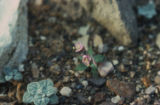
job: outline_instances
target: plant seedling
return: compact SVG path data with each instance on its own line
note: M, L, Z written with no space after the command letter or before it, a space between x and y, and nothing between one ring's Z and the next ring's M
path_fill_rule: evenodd
M8 67L7 67L3 70L4 74L4 78L6 81L15 80L21 80L23 77L21 73L16 69L12 69Z
M77 44L76 42L74 49L75 47L75 51L76 53L81 52L80 56L78 56L78 58L80 62L81 63L77 65L75 69L75 70L80 71L86 70L87 68L91 68L91 71L94 77L95 76L97 75L97 63L103 62L105 57L102 55L97 54L99 55L97 55L95 54L91 47L87 50L85 49L83 45L79 42Z
M32 82L27 85L27 91L24 93L23 98L23 102L26 103L32 103L32 102L36 105L42 105L53 104L57 104L58 102L58 96L56 95L57 91L57 88L55 88L53 82L49 79L45 80L42 80L38 82Z

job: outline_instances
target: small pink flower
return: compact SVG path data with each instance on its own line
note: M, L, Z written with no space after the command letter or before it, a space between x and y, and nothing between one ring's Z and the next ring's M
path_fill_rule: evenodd
M90 66L91 57L88 55L83 55L82 60L82 61L86 66Z
M75 44L75 47L76 51L74 52L79 52L83 50L84 49L84 45L83 47L82 43L78 42Z

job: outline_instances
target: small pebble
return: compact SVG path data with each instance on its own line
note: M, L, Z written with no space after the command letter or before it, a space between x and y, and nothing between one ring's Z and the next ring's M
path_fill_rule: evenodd
M105 92L97 92L94 97L94 101L97 102L99 102L105 99Z
M81 82L84 87L86 88L88 85L88 81L84 80Z
M45 70L44 69L42 66L38 69L41 71Z
M110 72L114 70L114 68L111 62L104 62L100 64L98 68L98 71L101 77L103 77L107 76Z
M90 95L88 98L88 102L91 102L92 98Z
M31 72L32 70L32 74L34 78L38 78L40 73L38 67L36 63L32 63L31 67L32 66Z
M112 60L113 64L115 65L119 64L119 61L117 60Z
M154 81L156 84L160 84L160 76L158 75L157 75L154 80Z
M120 100L121 102L121 97L117 95L118 96L116 96L112 98L111 97L111 102L115 103L116 105Z
M70 77L69 76L65 76L63 80L63 82L67 83L68 81L69 83Z
M43 41L47 40L46 39L46 37L44 36L40 36L40 39Z
M76 86L76 89L82 89L83 87L83 85L79 84Z
M119 46L118 49L118 51L123 51L124 50L124 46Z
M133 71L130 72L130 76L132 79L135 75L135 72Z
M155 100L154 103L154 105L160 105L160 100Z
M73 70L69 70L69 73L74 74L75 72Z
M79 64L78 63L78 58L74 57L73 60L75 65Z
M157 73L160 77L160 71L159 71Z
M48 21L51 23L55 23L56 21L56 17L49 17Z
M142 88L142 87L139 83L136 87L136 92L139 92Z
M78 93L77 96L78 102L82 103L82 105L88 102L88 101L87 97L82 94L83 93Z
M125 68L124 64L120 64L118 67L118 68L120 71L121 72L127 72L126 68Z
M94 47L99 47L100 45L103 50L103 41L101 36L99 35L94 35L93 44Z
M130 82L121 81L115 78L116 79L113 79L107 80L106 85L110 91L114 92L115 94L125 98L130 98L135 95L136 91L135 90L135 84L134 84Z
M98 52L101 53L106 53L108 50L109 49L107 44L102 44L104 45L99 45L98 48Z
M43 1L44 0L35 0L35 5L38 6L42 5Z
M75 77L79 77L79 73L77 72L74 73Z
M97 86L101 86L104 85L106 80L103 78L92 78L88 80L93 84Z
M70 96L72 92L72 89L68 87L64 87L60 90L60 94L63 96L71 97Z
M145 91L145 93L149 95L155 92L156 88L152 86L148 87Z
M159 33L156 38L156 44L159 49L160 49L160 33Z
M76 83L73 82L71 85L72 88L75 88L76 87Z

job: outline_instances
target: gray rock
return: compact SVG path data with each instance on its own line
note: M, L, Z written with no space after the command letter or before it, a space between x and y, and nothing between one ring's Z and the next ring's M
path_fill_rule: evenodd
M69 76L65 76L63 79L63 82L66 83L70 81L70 77Z
M137 36L137 31L138 33L137 26L135 16L132 7L132 2L131 4L130 0L89 0L91 1L85 0L79 0L80 3L82 7L84 7L87 12L96 20L100 23L111 32L112 35L120 42L125 45L127 45L131 43L132 41L135 42L136 42ZM134 40L136 41L133 41Z
M87 33L90 27L89 25L85 26L80 27L79 31L78 29L78 33L81 35L87 35Z
M154 81L156 84L160 84L160 76L158 74L154 79Z
M88 85L88 81L84 80L81 82L84 87L86 88Z
M115 94L125 98L130 98L135 95L136 91L135 92L136 88L135 90L135 84L130 82L121 81L115 78L116 79L113 79L107 80L106 85L109 89L111 91L115 93Z
M99 35L94 35L93 43L94 47L99 47L101 44L103 47L103 41L101 36Z
M130 72L130 77L133 78L134 78L135 74L135 72L133 71Z
M95 103L100 102L105 99L105 92L97 92L96 94L95 92L94 101Z
M144 96L137 97L134 101L129 104L130 105L150 105L149 102L150 104L151 98L149 95L142 95Z
M154 103L154 105L160 105L160 100L155 100Z
M40 39L43 41L47 40L46 39L46 37L44 36L40 36Z
M139 84L137 85L136 86L136 92L139 92L142 88L143 87Z
M27 50L28 52L27 41L27 34L28 27L27 14L27 7L26 5L28 0L1 0L0 3L0 30L1 28L0 35L0 69L1 69L5 66L17 66L26 58Z
M79 100L80 103L84 104L88 102L88 101L87 97L83 96L83 94L81 93L79 93L76 95L78 100Z
M154 93L156 89L155 87L152 86L148 87L145 91L145 93L149 95L150 94Z
M121 97L117 95L118 96L116 96L112 98L111 97L111 102L115 103L116 105L120 100L121 102Z
M101 53L106 53L109 49L108 45L106 44L102 44L104 45L99 45L98 48L98 52Z
M156 44L159 49L160 49L160 32L157 36L156 40Z
M68 87L64 87L60 90L60 94L63 96L65 96L70 97L70 96L72 93L72 89Z
M93 46L98 48L98 52L100 53L104 53L108 51L108 49L109 49L107 44L103 44L103 40L101 36L99 35L94 35L93 44Z
M113 64L115 65L119 64L119 61L115 59L116 60L112 60Z
M118 51L123 51L124 50L124 46L119 46L118 49Z
M32 75L34 78L38 78L40 73L38 67L36 63L32 63L31 67L33 67L31 69Z
M160 77L160 71L159 71L157 73Z
M35 5L38 6L42 5L43 1L44 0L35 0Z
M106 80L103 78L92 78L88 80L93 84L97 86L100 86L104 85L104 84Z
M110 72L114 70L114 68L111 62L105 62L101 63L98 67L98 71L101 77L103 77L107 76Z

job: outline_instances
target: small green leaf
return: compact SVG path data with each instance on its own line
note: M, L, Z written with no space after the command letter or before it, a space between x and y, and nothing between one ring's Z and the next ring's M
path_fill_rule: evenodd
M10 81L13 77L13 75L6 75L5 78L6 81Z
M89 47L88 50L88 54L91 56L93 56L94 52L92 48L93 47Z
M22 80L23 77L21 73L19 72L18 72L14 75L13 79L16 80Z
M30 83L29 83L27 87L27 91L31 94L33 94L33 95L37 93L38 87L38 83L36 82L32 82Z
M27 92L25 92L23 96L23 102L26 103L31 103L33 100L33 96L32 96Z
M82 56L78 56L78 59L81 60L82 60Z
M103 62L104 60L104 56L102 55L96 55L93 57L96 63Z
M51 104L58 104L59 103L58 96L56 95L51 95L53 96L49 97L50 101L48 102Z
M78 65L77 66L75 69L75 70L80 71L87 69L87 66L82 63Z
M95 65L92 63L90 67L93 69L97 69L96 65Z
M98 77L97 67L93 64L91 66L91 72L93 77Z
M47 85L45 94L48 96L50 96L57 93L57 88L56 88L52 86L48 86Z
M54 85L51 79L47 79L47 85L50 86L54 86Z
M39 87L52 86L53 86L53 83L51 79L45 79L47 80L42 80L38 82Z
M36 95L35 99L34 100L34 104L37 105L47 105L49 102L49 98L47 97L43 97L40 95Z

